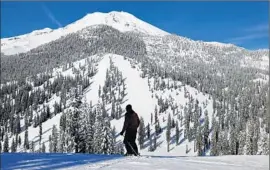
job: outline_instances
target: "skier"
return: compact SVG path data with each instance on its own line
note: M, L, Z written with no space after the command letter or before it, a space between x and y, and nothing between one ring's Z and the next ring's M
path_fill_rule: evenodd
M138 150L138 148L135 141L136 140L137 130L138 126L139 128L140 122L139 118L137 114L137 112L136 114L129 103L126 107L126 110L125 119L122 131L121 130L120 135L123 135L125 131L124 143L126 148L127 153L124 155L133 155L137 156L139 155Z

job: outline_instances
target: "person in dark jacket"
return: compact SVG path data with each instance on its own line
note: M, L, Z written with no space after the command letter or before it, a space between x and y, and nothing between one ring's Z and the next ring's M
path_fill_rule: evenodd
M120 135L123 135L125 131L124 143L127 151L126 155L139 155L138 150L138 148L135 141L136 141L137 132L137 128L138 128L140 124L140 120L137 114L138 113L135 113L130 104L126 106L126 110L125 119L122 131L121 130Z

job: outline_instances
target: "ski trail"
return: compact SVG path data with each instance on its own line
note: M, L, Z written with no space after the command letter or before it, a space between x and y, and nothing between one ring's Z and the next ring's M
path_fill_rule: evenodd
M110 60L109 55L104 55L101 60L98 64L97 72L96 75L94 75L91 81L94 83L90 85L90 90L85 93L85 97L87 102L93 101L92 102L93 105L97 104L99 99L98 92L99 86L103 87L105 81L106 75L106 71L109 66L109 62Z
M124 60L124 57L119 55L113 55L112 58L115 66L119 67L117 68L122 72L124 79L125 77L126 88L128 89L128 93L126 97L124 98L128 100L125 104L131 104L139 116L143 115L145 122L150 122L151 117L151 113L155 112L154 111L155 103L155 99L151 98L152 94L149 89L147 79L144 79L140 77L140 72L136 69L138 68L133 68L128 60Z

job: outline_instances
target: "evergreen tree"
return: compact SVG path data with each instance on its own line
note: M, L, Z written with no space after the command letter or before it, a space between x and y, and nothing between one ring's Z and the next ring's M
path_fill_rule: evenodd
M35 148L34 141L31 141L30 151L33 153L35 152Z
M215 156L219 155L218 154L218 133L219 133L218 129L218 125L215 120L216 119L212 119L213 121L212 125L213 127L213 132L212 132L213 134L211 136L211 150L210 155Z
M143 117L140 117L140 121L139 132L138 137L139 145L141 149L143 148L145 136L146 136L145 131L145 126Z
M104 127L103 131L104 133L104 137L102 143L103 147L102 145L102 153L107 154L111 154L112 152L112 131L110 126L110 122L107 120Z
M209 127L209 118L207 110L206 110L204 114L205 114L205 119L203 127L203 139L204 151L205 153L206 149L209 149L208 141L209 133L210 133L209 130L210 132Z
M203 140L202 129L200 125L197 129L198 129L196 135L196 151L198 152L198 156L202 156L203 154Z
M178 124L178 120L176 123L176 133L175 131L176 135L176 145L178 145L180 137L180 132Z
M26 128L24 140L24 146L25 150L28 150L30 148L29 145L28 132L28 128Z
M254 137L253 139L254 133L254 123L253 121L249 121L248 124L248 130L246 140L246 153L249 155L253 155L254 153L254 145L253 147L254 141L253 143Z
M54 153L58 152L58 148L57 148L59 140L58 142L58 131L55 125L53 125L51 139L52 148L52 152Z
M116 113L115 108L115 103L114 99L112 103L111 114L111 118L114 119L116 118L115 111Z
M157 106L155 106L155 124L159 123L158 122L158 114L157 116L158 112Z
M19 134L21 131L20 118L19 114L18 116L17 114L16 121L16 134Z
M41 146L42 133L42 123L40 123L39 126L39 143Z
M170 150L169 145L170 145L171 135L171 118L170 114L168 114L167 125L166 137L167 145L167 152L171 151Z
M65 145L65 132L61 129L63 128L60 128L59 135L59 139L57 149L58 147L58 152L61 153L65 153L66 150Z
M147 139L150 139L150 130L151 132L150 128L150 124L148 122L147 129Z
M149 146L149 151L154 151L153 143L152 138L150 135Z
M153 145L153 150L156 150L157 146L157 136L158 135L154 134Z
M60 119L60 128L64 131L66 131L66 129L67 117L66 112L63 112Z
M153 123L153 114L151 112L151 126Z
M96 116L96 120L94 126L94 135L93 140L94 138L94 145L93 143L94 147L93 148L95 153L102 153L102 142L104 138L104 130L103 132L104 126L104 120L102 114L101 106L100 101L97 105Z
M52 136L50 134L49 139L49 153L53 153L53 145Z
M43 153L47 152L46 151L45 143L43 141L42 146L41 152Z
M116 142L116 130L114 126L111 132L111 138L110 141L111 139L110 145L111 143L110 149L111 147L111 154L116 154L117 153Z
M79 143L80 137L79 133L80 129L79 131L80 126L79 122L80 116L80 111L77 109L76 108L72 115L72 120L71 127L70 131L71 129L71 136L74 137L75 147L75 153L78 153L79 151Z
M12 139L11 152L15 153L13 152L16 152L16 147L15 143L14 138Z

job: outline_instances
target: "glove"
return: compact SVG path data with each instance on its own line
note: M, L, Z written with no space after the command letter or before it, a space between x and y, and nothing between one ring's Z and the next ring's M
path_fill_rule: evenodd
M120 135L123 136L124 132L122 131L121 130Z

